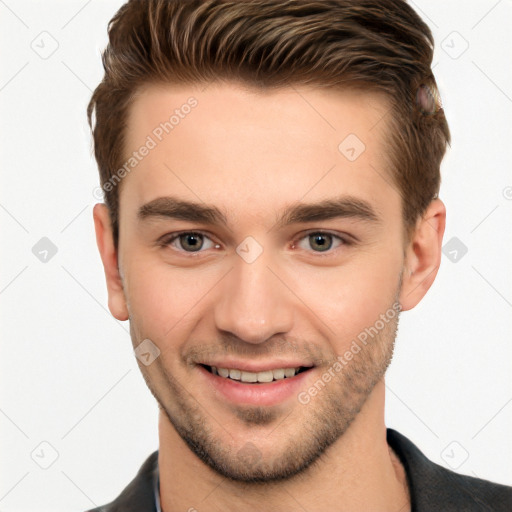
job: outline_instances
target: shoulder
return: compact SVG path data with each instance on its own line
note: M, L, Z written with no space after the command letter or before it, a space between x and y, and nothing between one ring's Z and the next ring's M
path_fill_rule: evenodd
M154 488L155 480L158 470L158 451L154 451L145 461L134 478L116 499L110 503L88 511L91 512L152 512L156 510Z
M512 487L499 484L478 478L462 475L449 470L429 460L410 440L392 429L387 429L387 439L389 446L393 449L400 459L406 472L411 496L411 503L412 509L418 512L425 512L435 510L442 510L446 512L457 511L508 512L512 511Z

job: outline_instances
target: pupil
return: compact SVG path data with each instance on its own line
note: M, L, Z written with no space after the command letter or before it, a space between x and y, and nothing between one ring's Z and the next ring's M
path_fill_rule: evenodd
M322 234L311 234L310 237L310 241L312 248L316 249L320 251L325 251L329 249L332 245L332 239L330 235Z
M202 234L184 234L180 236L180 242L182 246L186 250L197 251L202 248L203 243Z

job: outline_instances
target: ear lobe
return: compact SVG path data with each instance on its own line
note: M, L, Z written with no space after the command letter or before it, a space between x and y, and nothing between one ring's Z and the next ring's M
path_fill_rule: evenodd
M431 202L426 211L418 223L407 248L400 296L400 303L403 311L410 310L418 304L427 292L436 277L441 261L442 240L445 228L446 216L446 209L441 199L436 199Z
M103 265L105 274L108 293L108 306L110 311L115 318L122 321L127 320L129 317L121 276L118 267L118 253L115 247L114 242L109 210L105 204L97 203L93 209L93 214L96 236L96 241Z

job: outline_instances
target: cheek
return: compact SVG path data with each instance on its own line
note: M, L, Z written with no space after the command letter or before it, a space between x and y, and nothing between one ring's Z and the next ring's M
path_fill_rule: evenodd
M173 268L148 258L147 262L133 261L127 264L125 290L129 305L131 318L136 319L145 336L163 340L167 338L171 330L175 336L177 331L184 331L198 315L203 305L202 300L216 281L215 277L207 274Z
M383 250L372 252L336 268L325 269L321 272L309 273L302 271L300 280L296 281L299 290L297 294L310 309L309 317L313 311L324 324L316 323L330 340L340 348L351 342L358 334L374 324L379 319L381 314L386 314L398 297L399 279L402 261L399 251L391 252ZM329 327L326 331L325 324Z

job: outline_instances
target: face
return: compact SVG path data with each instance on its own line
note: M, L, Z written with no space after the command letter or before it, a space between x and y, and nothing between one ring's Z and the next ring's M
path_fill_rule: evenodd
M112 311L129 316L134 347L147 339L160 353L150 365L139 364L149 387L175 429L196 455L222 475L240 481L270 481L286 478L304 470L343 435L382 376L390 360L398 319L397 307L404 263L404 245L400 198L384 168L384 100L371 94L296 88L258 92L231 83L202 89L190 86L148 87L138 96L131 109L126 137L127 161L138 150L137 163L121 182L119 261L123 291L110 298ZM164 124L174 112L172 128Z

